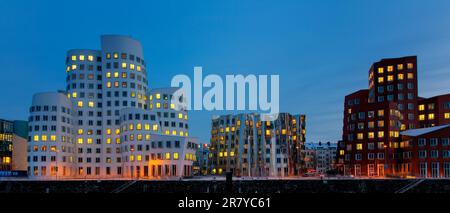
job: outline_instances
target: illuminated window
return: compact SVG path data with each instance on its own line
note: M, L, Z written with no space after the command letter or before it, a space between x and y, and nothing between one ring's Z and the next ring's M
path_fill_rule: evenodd
M127 73L126 72L122 72L122 78L125 78L123 79L127 78Z
M388 72L392 72L393 70L393 66L388 66Z
M269 136L271 135L270 130L266 130L266 135Z
M128 68L127 67L127 63L124 62L124 64L123 62L121 67L124 69Z
M73 98L77 98L77 93L75 92L73 92L72 95Z
M180 136L184 136L184 132L182 131L180 131L179 134Z
M177 135L177 131L176 130L172 130L172 135Z
M107 59L111 59L111 54L109 53L107 53L106 56Z
M408 79L413 79L414 78L414 74L412 73L408 73L407 76Z
M83 144L83 138L78 138L77 143L79 144Z
M181 113L179 113L178 116L179 119L182 119L183 118L183 114Z
M342 157L345 153L345 151L344 150L340 150L340 154Z
M43 142L47 141L47 135L42 135L41 137L41 141L45 141Z
M383 115L384 117L384 110L378 110L378 116L382 117Z
M413 63L408 63L407 66L408 69L413 69L414 66Z
M235 154L234 151L231 151L230 153L230 157L234 157Z
M77 106L81 108L82 106L83 108L83 101L78 101Z
M93 56L92 55L88 55L88 61L92 61L91 62L93 61Z
M34 135L33 139L35 142L39 141L39 136L38 135Z
M282 129L282 135L285 135L286 133L286 129Z
M170 131L168 130L166 130L165 133L166 135L170 135Z
M92 138L87 138L87 142L88 144L92 144L93 140Z
M428 120L433 120L435 118L434 113L430 113L429 115L428 113Z
M128 65L130 66L130 70L134 70L135 69L135 65L133 64Z
M384 136L384 131L379 131L378 134L378 138L383 138Z
M118 135L120 134L120 129L118 127L115 131L115 134Z
M364 139L364 137L363 133L358 133L357 135L357 139L360 140Z
M79 55L79 59L80 61L84 61L85 60L85 56L83 55Z
M174 160L178 160L179 159L179 155L178 152L174 152L173 154L173 158Z
M175 104L171 103L170 105L170 109L174 109L175 108Z
M141 66L138 65L137 67L137 71L139 71L140 73L141 69Z
M161 108L161 105L158 101L156 104L156 108L159 109Z
M394 80L393 75L388 75L387 78L388 81L393 81Z
M88 103L88 107L93 108L94 106L94 102L93 101L89 101Z
M371 139L375 138L374 137L374 132L369 132L368 134L368 138Z
M149 124L145 124L145 128L144 126L145 130L148 130L146 131L150 130L150 125Z
M153 100L153 95L150 95L149 98L149 100Z
M130 155L130 161L134 161L134 155Z
M450 113L445 113L444 116L445 119L450 119Z
M114 53L113 55L114 59L118 59L119 55L118 57L118 53Z
M419 116L419 120L421 121L425 120L425 116L426 115L422 114L420 115Z
M107 138L106 141L107 144L111 144L111 138Z
M404 78L404 74L398 74L398 80L403 80Z
M73 69L71 70L76 70L77 69L77 65L73 64L71 68Z
M378 121L378 127L384 127L384 122L385 121L382 120Z
M398 64L397 67L398 70L403 70L403 64Z
M383 83L384 82L384 78L383 77L379 77L378 79L378 83Z
M137 130L141 130L142 129L142 125L143 124L140 123L136 124L136 128Z
M425 105L419 105L419 111L421 111L425 110Z
M186 115L184 116L185 120L188 120L188 115Z
M78 135L82 135L84 131L83 129L78 129Z
M134 125L133 124L129 124L129 130L133 130L134 129Z
M114 87L119 87L119 82L117 81L114 82Z
M119 77L119 73L117 72L114 73L114 78L118 78Z
M165 158L166 160L170 160L170 153L166 152L168 153L165 153Z
M158 125L157 124L153 124L152 130L155 131L159 130L158 129Z
M158 99L158 101L161 97L161 94L157 93L156 95L156 99Z
M378 73L382 74L383 72L384 74L384 68L380 67L379 69L378 67Z
M76 61L77 59L76 55L72 55L71 58L72 61Z
M362 150L363 148L362 144L360 143L358 144L357 145L357 150Z

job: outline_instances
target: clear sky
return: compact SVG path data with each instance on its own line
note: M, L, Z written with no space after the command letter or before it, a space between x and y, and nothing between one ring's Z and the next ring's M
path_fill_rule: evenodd
M409 0L393 0L287 1L249 1L241 0L207 1L97 1L28 1L14 0L0 3L0 118L13 119L26 119L32 95L37 92L65 89L65 55L67 50L77 48L100 49L100 34L121 34L130 35L141 41L149 72L149 83L152 88L169 86L172 76L182 73L192 75L194 66L203 66L203 74L280 74L280 110L295 114L302 113L307 115L307 142L328 141L334 142L341 138L343 102L345 95L368 86L368 69L372 63L382 58L417 55L419 67L419 95L426 97L450 92L450 1L444 0L421 1ZM211 112L190 112L190 136L199 136L204 143L209 141Z

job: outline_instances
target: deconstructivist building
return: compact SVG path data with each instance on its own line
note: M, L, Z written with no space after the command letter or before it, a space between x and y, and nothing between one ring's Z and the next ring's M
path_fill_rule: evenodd
M0 119L0 177L8 176L12 176L12 171L18 172L27 170L27 157L26 153L27 145L28 126L26 121L12 121Z
M74 49L68 51L66 59L66 87L64 91L40 93L34 95L30 109L28 148L28 172L30 177L43 179L76 178L106 179L111 178L142 178L147 179L191 176L193 163L197 146L196 138L189 137L187 111L183 104L185 100L184 93L177 88L149 89L148 84L147 65L144 59L142 47L138 41L126 36L108 35L101 37L101 50Z
M211 174L223 174L226 172L232 172L236 176L279 177L296 176L302 174L304 171L303 153L306 133L305 128L306 121L304 115L292 115L288 113L279 113L277 119L272 121L263 121L260 114L249 114L227 115L217 117L212 119L210 156L211 170Z
M448 141L450 137L450 133L445 125L450 123L450 94L427 98L418 97L417 56L410 56L401 58L384 59L373 64L369 70L369 88L358 91L346 96L344 105L343 136L338 146L337 161L341 173L347 175L377 177L393 176L400 177L450 177L450 162Z

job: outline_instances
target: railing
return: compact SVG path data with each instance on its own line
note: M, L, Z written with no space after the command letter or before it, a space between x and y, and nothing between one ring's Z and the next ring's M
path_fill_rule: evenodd
M126 183L113 190L111 193L120 193L131 186L135 184L138 180L134 180L132 181L126 182Z
M415 187L424 181L426 180L424 179L417 179L403 187L395 192L396 193L404 193Z

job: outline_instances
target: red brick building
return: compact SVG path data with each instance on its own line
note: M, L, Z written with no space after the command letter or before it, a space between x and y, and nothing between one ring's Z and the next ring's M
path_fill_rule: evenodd
M403 161L399 164L403 169L404 175L409 176L431 178L450 178L450 124L445 125L409 130L402 132L402 145Z
M405 144L401 136L400 132L405 130L414 129L426 124L441 125L450 122L446 117L450 117L450 106L450 94L426 99L418 97L417 62L417 56L410 56L401 58L384 59L373 64L369 70L369 89L361 90L346 96L344 106L343 134L342 141L338 142L337 161L340 172L345 175L364 176L406 176L411 174L412 165L408 157L413 158L415 154L410 150L404 153ZM431 114L429 119L419 121L419 114ZM427 112L422 105L433 106Z
M418 111L419 115L418 119L419 123L420 128L438 126L448 124L450 123L450 93L445 95L441 95L429 98L420 98L418 102Z

